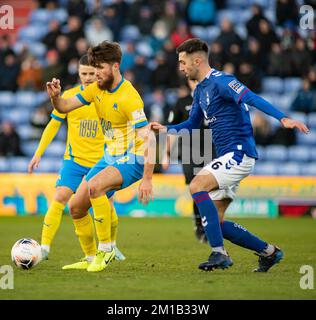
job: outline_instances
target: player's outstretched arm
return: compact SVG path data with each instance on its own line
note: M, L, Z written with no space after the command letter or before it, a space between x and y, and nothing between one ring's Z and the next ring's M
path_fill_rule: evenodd
M301 132L307 134L309 133L309 129L308 128L304 123L297 120L292 119L288 118L282 118L280 121L284 128L287 128L292 129L296 128Z
M41 160L41 157L45 151L48 146L52 141L58 132L60 128L61 124L61 122L54 119L51 119L49 123L47 125L43 133L41 138L37 149L35 152L33 157L29 163L28 168L28 173L32 173L35 168L38 168L39 164Z
M76 97L71 97L67 99L62 98L61 95L61 91L60 80L58 79L53 78L51 82L47 82L46 84L47 92L51 100L53 107L58 111L62 113L67 113L78 108L83 106L84 104Z
M144 170L143 177L140 183L138 191L138 201L144 204L148 204L149 200L154 200L153 193L152 178L154 170L156 159L156 138L154 132L150 130L150 126L146 126L141 132L141 135L144 140L144 145L145 149L144 152Z
M240 100L242 102L250 105L255 107L261 111L271 116L280 121L284 128L288 128L292 129L296 128L298 129L303 133L308 134L309 130L305 124L297 120L291 119L287 117L286 117L284 113L280 111L267 101L266 100L250 91L250 90L246 89L245 94L241 93L242 96Z

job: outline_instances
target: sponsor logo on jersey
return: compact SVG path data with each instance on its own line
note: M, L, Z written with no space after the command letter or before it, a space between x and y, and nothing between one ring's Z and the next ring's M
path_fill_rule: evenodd
M140 121L138 120L144 119L145 121L146 117L143 109L137 109L139 110L134 110L136 111L132 112L133 119L136 121Z
M244 85L239 82L236 80L232 80L228 85L238 94L240 94L243 89L244 89Z

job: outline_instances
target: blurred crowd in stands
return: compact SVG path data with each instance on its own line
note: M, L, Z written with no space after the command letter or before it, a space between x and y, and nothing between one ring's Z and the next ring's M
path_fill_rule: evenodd
M10 91L14 92L22 90L37 92L45 91L45 83L53 77L60 78L64 90L78 83L77 70L78 60L88 49L104 40L117 41L122 45L123 57L121 68L124 77L134 84L144 99L146 113L149 119L166 123L169 112L176 103L180 87L186 82L177 70L177 57L175 48L185 40L194 37L200 37L209 43L211 64L214 68L235 74L237 78L256 93L269 95L264 86L265 79L276 78L283 80L287 78L300 79L300 84L287 101L286 111L295 111L307 114L316 112L316 29L302 30L299 25L300 18L299 7L304 4L309 5L316 9L316 0L243 0L67 0L36 0L30 17L29 30L33 26L38 28L36 35L20 32L15 43L9 36L1 36L0 41L0 67L2 76L0 78L0 91ZM277 144L292 145L296 143L295 133L273 130L270 123L262 114L254 113L253 118L254 131L258 145ZM29 120L34 129L33 139L38 139L49 118L51 107L48 101L44 101L32 114ZM12 131L4 121L1 127L1 139ZM20 148L12 148L9 152L21 154ZM6 153L2 141L0 147L0 155ZM44 30L37 27L41 22ZM48 19L42 22L46 14ZM11 133L14 141L15 134ZM275 104L278 108L278 100Z

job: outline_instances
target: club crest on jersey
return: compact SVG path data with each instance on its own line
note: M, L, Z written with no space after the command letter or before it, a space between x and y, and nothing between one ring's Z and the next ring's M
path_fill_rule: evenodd
M243 85L239 82L236 80L232 80L228 85L238 94L240 94L243 89L244 89L244 85Z
M117 103L114 103L113 105L113 109L116 110L118 110L118 106Z

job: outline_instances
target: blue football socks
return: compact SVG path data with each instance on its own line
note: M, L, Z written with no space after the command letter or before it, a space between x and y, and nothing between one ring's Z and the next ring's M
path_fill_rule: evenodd
M221 228L224 239L226 239L237 245L257 252L260 253L264 252L265 248L269 245L268 244L257 237L255 236L246 229L240 225L236 223L229 221L223 221L221 224Z
M194 201L199 210L201 218L201 222L204 229L209 242L212 248L223 247L223 237L219 220L217 209L213 202L206 191L200 191L202 192L197 192L192 195Z

